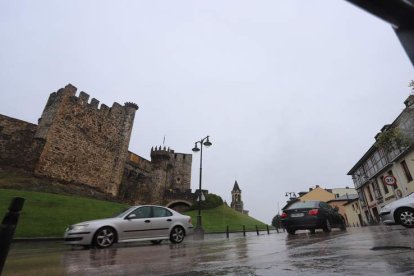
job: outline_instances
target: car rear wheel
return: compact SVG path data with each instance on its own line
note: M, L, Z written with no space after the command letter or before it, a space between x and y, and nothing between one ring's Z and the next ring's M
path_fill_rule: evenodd
M414 210L410 208L405 208L398 210L396 217L398 222L403 226L409 228L413 228L414 226Z
M326 219L324 224L323 228L322 228L324 232L331 232L331 225L329 221L329 219Z
M113 228L109 227L103 227L99 229L98 229L94 236L93 240L93 244L99 248L106 248L111 246L116 240L117 234L116 232Z
M290 228L286 228L286 230L289 234L294 235L296 231L295 229Z
M185 234L183 227L177 226L173 228L170 234L170 241L173 243L180 243L184 240Z
M151 243L155 245L157 245L161 243L163 241L161 240L151 240Z

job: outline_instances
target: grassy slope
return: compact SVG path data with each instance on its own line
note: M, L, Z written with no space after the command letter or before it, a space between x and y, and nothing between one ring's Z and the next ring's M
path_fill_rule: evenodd
M235 211L227 206L223 205L216 208L207 210L201 210L202 221L203 227L207 232L225 232L228 225L230 231L241 231L244 224L247 230L255 230L255 226L257 225L259 229L265 229L267 225L253 218ZM196 211L185 212L185 214L190 215L195 226L196 222L196 218L199 212L195 210Z
M3 217L13 197L22 197L26 199L14 237L61 237L66 227L71 224L82 221L108 217L114 213L126 207L127 206L121 204L84 198L44 193L23 191L17 190L0 189L0 216Z
M22 197L26 199L14 237L61 237L66 227L71 224L87 220L109 217L114 213L126 207L126 205L110 202L72 196L67 196L45 193L16 190L0 189L0 219L2 219L13 197ZM266 228L264 224L250 217L237 212L226 206L222 206L208 210L202 210L203 226L207 232L224 232L228 224L231 231L241 231L242 225L246 225L246 230L254 230L256 225L262 229ZM196 222L197 210L185 213L192 216L194 225Z

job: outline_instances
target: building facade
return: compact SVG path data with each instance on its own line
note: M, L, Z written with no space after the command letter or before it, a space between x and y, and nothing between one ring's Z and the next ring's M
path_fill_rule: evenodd
M362 217L359 217L360 212L358 204L358 195L356 194L350 194L352 195L345 194L347 195L340 196L328 201L327 203L334 207L338 208L338 212L345 218L346 224L348 227L351 226L355 227L364 225L363 224ZM352 205L351 206L351 208L348 208L349 204L353 204L355 201L357 205L358 206Z
M414 152L412 142L414 138L414 95L410 95L404 103L406 107L391 124L385 125L375 137L376 141L371 147L352 168L348 173L352 177L354 184L359 196L364 219L367 223L372 224L379 223L380 220L379 213L380 208L386 204L405 196L414 191L413 172L414 174ZM382 180L387 176L393 176L396 180L396 185L388 185ZM389 139L387 143L379 143L383 137L394 137ZM402 138L405 142L403 143L399 142Z
M303 193L299 193L300 197L299 196L300 201L309 201L314 200L327 202L335 198L335 196L330 190L321 188L319 185L316 185L315 188L311 188L310 187L309 192Z
M192 154L177 153L168 148L156 147L151 150L151 162L128 150L135 114L138 109L136 104L127 102L123 105L116 103L109 107L95 99L89 100L89 95L82 91L76 96L77 88L69 84L56 92L51 93L37 125L5 116L0 114L0 166L19 168L31 172L36 176L56 180L68 185L75 184L85 185L132 204L146 203L167 205L173 203L191 205L195 197L190 190Z
M358 195L355 189L347 187L343 188L339 188L327 189L321 188L318 184L313 188L309 188L309 192L298 192L299 197L294 196L290 198L286 205L281 209L284 210L294 203L300 201L321 201L326 202L333 207L337 207L340 214L344 217L346 222L348 226L362 226L364 225L361 214L360 207L358 201Z

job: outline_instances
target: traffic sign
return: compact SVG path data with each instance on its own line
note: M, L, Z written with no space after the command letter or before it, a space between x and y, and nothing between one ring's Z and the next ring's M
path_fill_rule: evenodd
M391 175L386 175L388 176L384 176L383 179L384 184L392 186L396 186L397 182L395 177Z

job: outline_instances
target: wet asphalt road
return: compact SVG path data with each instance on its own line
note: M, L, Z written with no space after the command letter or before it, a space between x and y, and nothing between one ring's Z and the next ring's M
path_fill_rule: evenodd
M388 227L382 226L351 228L346 232L336 231L327 234L320 231L313 235L303 231L294 236L273 232L269 235L264 233L258 236L254 233L248 233L247 237L237 234L230 235L229 240L223 235L208 235L204 241L194 241L190 236L181 244L175 245L165 241L160 245L152 245L148 243L139 243L123 245L116 245L111 248L102 250L96 249L87 250L65 246L60 242L25 242L13 243L2 275L172 275L367 275L414 275L414 229L405 229L399 226Z

